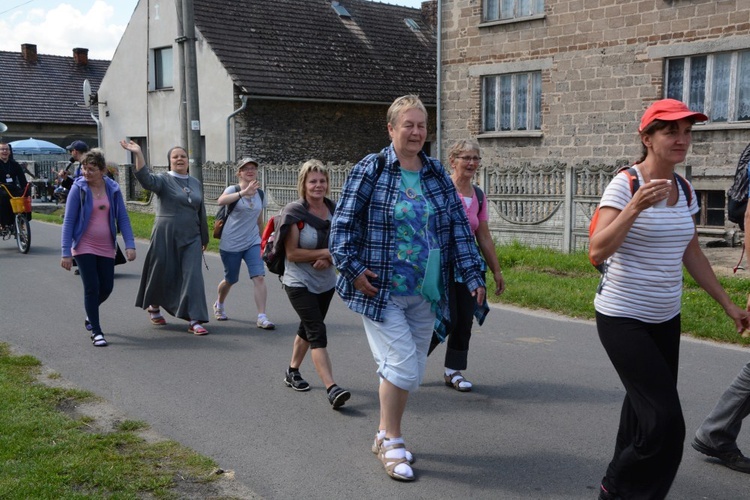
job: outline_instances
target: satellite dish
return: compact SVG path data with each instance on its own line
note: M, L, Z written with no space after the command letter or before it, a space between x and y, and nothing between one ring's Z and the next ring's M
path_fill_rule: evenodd
M84 103L87 107L92 105L91 96L91 87L88 79L85 79L83 83L83 95Z
M1 122L0 123L0 133L3 133L7 131L8 129L7 125Z

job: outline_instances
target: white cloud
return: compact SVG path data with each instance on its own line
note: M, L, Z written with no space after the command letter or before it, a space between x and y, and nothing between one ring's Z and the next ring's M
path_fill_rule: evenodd
M114 8L102 0L96 0L87 12L83 12L66 3L62 3L49 10L35 8L24 12L15 12L4 18L0 18L0 33L4 33L0 41L0 50L19 52L23 43L36 44L38 53L55 55L72 56L72 49L78 47L89 48L89 59L111 59L125 29L127 20L121 25L113 24Z

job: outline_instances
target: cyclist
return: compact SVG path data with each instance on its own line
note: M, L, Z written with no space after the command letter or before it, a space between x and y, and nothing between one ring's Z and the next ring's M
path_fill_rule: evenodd
M13 159L12 152L12 147L6 143L0 142L0 183L7 187L8 191L4 188L0 188L0 226L6 227L14 225L14 214L11 207L9 194L15 197L22 195L27 184L26 178L20 165Z

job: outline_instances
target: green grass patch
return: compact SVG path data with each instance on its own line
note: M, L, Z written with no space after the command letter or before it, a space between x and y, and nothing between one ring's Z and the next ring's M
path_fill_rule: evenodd
M547 310L573 317L588 319L596 318L593 302L600 275L590 263L585 251L568 254L545 248L533 248L515 243L497 247L497 252L506 282L506 292L499 298L490 293L487 300L526 308ZM733 321L726 316L723 310L685 271L682 307L682 331L695 337L750 346L750 338L742 338L736 333ZM719 277L719 281L735 303L744 308L750 284L750 280L736 277ZM487 279L492 287L492 276L488 272Z
M149 444L132 431L146 427L143 422L125 421L118 428L106 433L91 432L90 418L72 419L58 408L97 399L88 392L47 387L35 381L41 364L33 356L12 356L7 345L0 343L0 461L0 499L54 498L67 499L100 498L175 498L176 478L186 478L194 482L207 482L216 478L214 462L172 441Z

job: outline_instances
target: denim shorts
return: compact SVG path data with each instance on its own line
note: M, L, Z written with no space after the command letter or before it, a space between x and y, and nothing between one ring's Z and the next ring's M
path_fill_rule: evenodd
M253 245L244 251L236 252L229 252L220 250L221 259L224 266L224 278L227 283L234 284L238 282L241 264L243 259L247 266L250 279L259 276L265 276L265 269L264 264L261 258L260 245Z
M365 332L374 358L378 366L377 371L379 376L405 391L414 391L419 387L424 375L428 350L436 317L429 302L420 296L396 296L392 295L386 305L383 322L374 321L362 315Z

